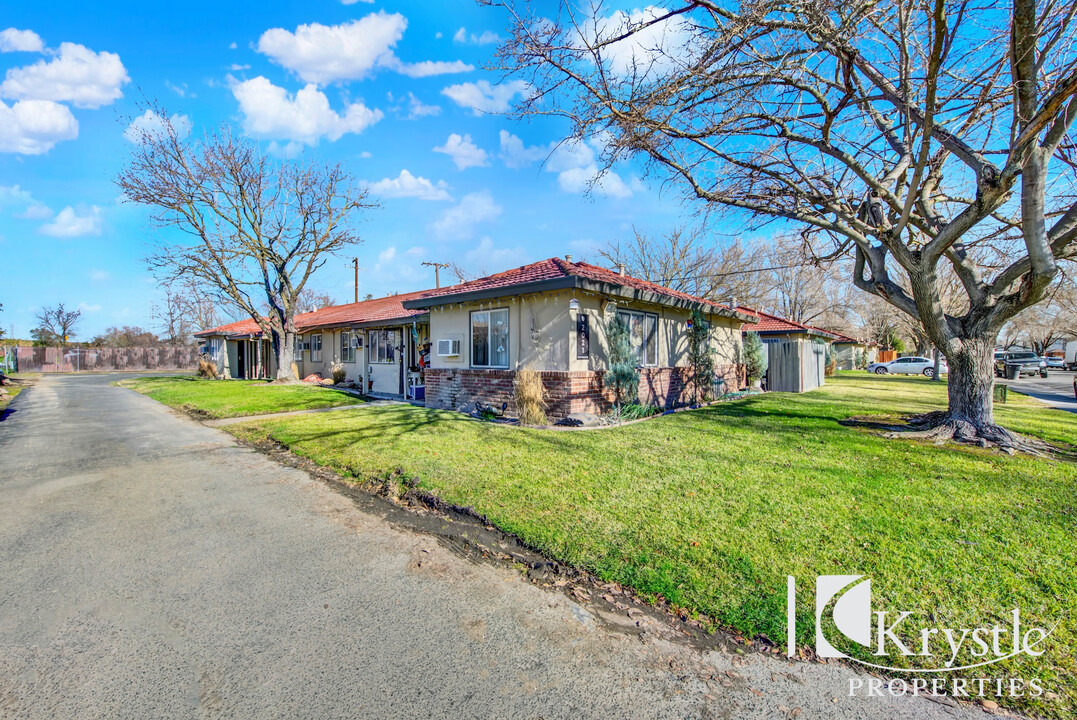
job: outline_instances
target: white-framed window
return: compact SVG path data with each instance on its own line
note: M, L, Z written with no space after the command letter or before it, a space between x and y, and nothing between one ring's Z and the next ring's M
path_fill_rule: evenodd
M302 347L303 339L301 335L297 334L294 337L293 351L294 357L297 361L302 359Z
M207 343L207 354L213 362L219 365L223 365L223 354L224 340L220 338L210 338Z
M397 330L373 330L368 333L368 350L370 363L395 363L397 348L399 343Z
M629 331L631 344L636 356L637 365L644 366L656 366L658 357L657 314L644 312L618 309L617 314L618 319L628 327Z
M509 309L498 309L486 311L475 311L471 313L471 367L507 368L509 364Z
M322 334L314 334L310 336L310 358L312 362L321 362L322 358L321 356L322 348Z
M353 333L349 330L345 330L340 333L341 343L340 354L341 358L341 362L348 363L355 363L355 349L352 341Z

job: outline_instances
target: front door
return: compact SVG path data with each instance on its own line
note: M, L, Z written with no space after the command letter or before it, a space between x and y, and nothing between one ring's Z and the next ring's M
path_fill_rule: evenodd
M246 349L247 343L243 340L237 341L237 377L240 379L245 379L247 366L246 359Z

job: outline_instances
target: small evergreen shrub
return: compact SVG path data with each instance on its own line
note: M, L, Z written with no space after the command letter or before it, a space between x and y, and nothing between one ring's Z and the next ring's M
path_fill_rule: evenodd
M749 332L744 335L743 345L744 361L747 377L749 384L764 377L767 369L768 360L765 346L758 334L754 332Z
M614 393L618 410L626 402L633 402L638 398L639 375L631 345L630 331L627 325L614 315L606 325L606 335L609 357L609 367L605 376L605 383Z
M710 344L710 324L698 309L693 309L691 317L691 325L688 332L688 339L689 343L688 356L689 364L693 371L695 395L695 403L700 403L707 399L712 391L715 377L714 364L714 350Z

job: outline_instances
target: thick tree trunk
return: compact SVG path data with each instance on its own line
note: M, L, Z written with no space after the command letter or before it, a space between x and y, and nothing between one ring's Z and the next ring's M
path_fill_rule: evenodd
M994 338L979 337L961 341L961 350L952 352L948 359L949 369L948 380L949 420L967 422L979 432L996 428L993 417L993 385L994 381L993 358Z
M293 367L295 356L294 350L295 340L295 333L286 331L282 333L274 332L272 342L277 364L275 376L277 380L288 381L298 381L297 377Z

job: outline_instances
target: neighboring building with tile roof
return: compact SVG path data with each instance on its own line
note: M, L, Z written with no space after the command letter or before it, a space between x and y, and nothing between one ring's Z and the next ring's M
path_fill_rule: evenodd
M758 333L764 341L776 342L785 339L818 339L828 341L832 341L839 337L837 333L794 321L756 309L740 306L738 310L747 314L753 315L758 318L756 323L744 330Z
M606 361L605 327L615 316L629 327L641 375L640 402L670 407L694 401L696 390L688 362L688 332L692 310L699 310L711 325L711 345L715 354L718 383L707 392L739 390L744 382L740 356L741 326L759 319L755 313L694 296L616 271L566 257L549 259L458 284L326 308L297 316L297 369L302 377L316 372L328 378L335 362L343 364L347 377L368 392L411 397L423 395L431 407L459 409L479 402L513 407L513 381L517 370L530 367L540 371L550 399L549 415L555 418L579 411L605 412L613 397L603 383ZM254 320L243 320L198 333L228 378L271 375L272 352Z

